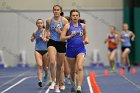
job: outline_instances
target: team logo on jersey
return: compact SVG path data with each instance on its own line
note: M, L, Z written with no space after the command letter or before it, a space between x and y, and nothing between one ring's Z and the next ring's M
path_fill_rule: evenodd
M83 36L83 30L77 31L73 30L75 31L71 31L76 33L76 36Z
M53 24L51 27L51 29L61 28L60 29L62 28L60 23L56 24Z
M61 28L61 27L60 23L58 23L56 28Z

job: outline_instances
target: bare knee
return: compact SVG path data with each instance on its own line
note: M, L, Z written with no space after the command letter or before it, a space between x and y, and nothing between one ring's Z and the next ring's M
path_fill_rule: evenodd
M110 57L109 59L111 62L114 61L114 57Z
M83 68L80 64L77 69L79 71L83 71Z
M126 58L126 54L122 54L122 58L125 59Z
M38 69L41 69L42 71L43 66L42 65L38 65Z
M53 59L50 59L50 65L55 65L55 59L51 58Z

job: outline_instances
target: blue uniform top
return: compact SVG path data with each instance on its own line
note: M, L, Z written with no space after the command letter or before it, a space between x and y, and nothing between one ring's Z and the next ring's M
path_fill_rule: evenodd
M35 50L39 50L43 51L47 50L47 43L43 41L41 37L39 36L44 34L44 30L40 31L37 30L35 34L36 41L35 46Z
M122 42L122 47L130 47L131 46L130 37L130 32L124 32L124 30L121 34L121 38L125 40Z
M83 46L84 48L83 37L83 29L81 24L79 23L78 22L78 27L75 27L70 21L70 27L66 35L68 36L71 35L71 34L74 30L76 33L76 35L67 40L67 47L71 47L69 48L74 47L82 47Z
M51 19L50 28L50 39L54 40L55 41L60 41L60 33L56 32L56 28L59 27L60 27L61 32L63 28L64 27L62 21L62 17L60 17L60 20L57 24L54 20L54 18Z

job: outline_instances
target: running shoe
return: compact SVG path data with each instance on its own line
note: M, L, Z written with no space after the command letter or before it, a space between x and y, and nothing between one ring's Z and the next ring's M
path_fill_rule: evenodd
M55 82L52 82L49 88L52 90L53 90L55 86Z
M45 74L44 78L43 79L44 82L48 81L48 75Z
M65 83L61 83L59 86L59 87L61 90L65 90Z
M60 85L55 85L55 93L60 93L59 86Z
M128 72L130 72L131 66L128 66Z
M78 86L77 89L77 93L82 93L81 90L81 86Z
M38 83L39 88L40 87L42 87L42 82L40 80Z
M116 63L113 63L113 67L112 70L115 71L116 67Z
M115 73L116 65L117 64L113 63L113 67L110 72L113 73Z

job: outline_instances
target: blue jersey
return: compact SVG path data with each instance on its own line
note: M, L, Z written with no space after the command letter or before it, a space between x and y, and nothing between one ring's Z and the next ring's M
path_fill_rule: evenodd
M129 32L124 32L124 30L121 34L121 38L125 41L122 42L122 47L130 47L131 46L130 37L130 32L128 31Z
M62 17L60 17L60 20L57 24L54 20L54 18L51 19L50 28L50 39L54 40L55 41L60 41L60 33L56 32L56 28L59 27L60 27L61 32L63 28L64 27L62 21Z
M83 53L86 54L86 50L83 42L83 29L81 24L79 23L78 22L78 27L76 27L71 23L70 22L70 27L67 33L67 36L71 35L71 34L74 30L76 33L76 35L67 40L67 46L66 53L67 57L76 58L76 57L79 53Z
M47 43L43 41L41 37L39 36L44 34L44 30L40 31L37 30L35 34L36 41L35 46L35 50L42 50L40 51L44 50L43 51L47 50Z
M78 27L76 27L71 23L70 22L70 27L66 35L68 36L71 35L71 34L74 30L76 33L76 35L67 40L67 47L79 47L84 46L83 39L83 29L81 24L79 23L78 22Z

